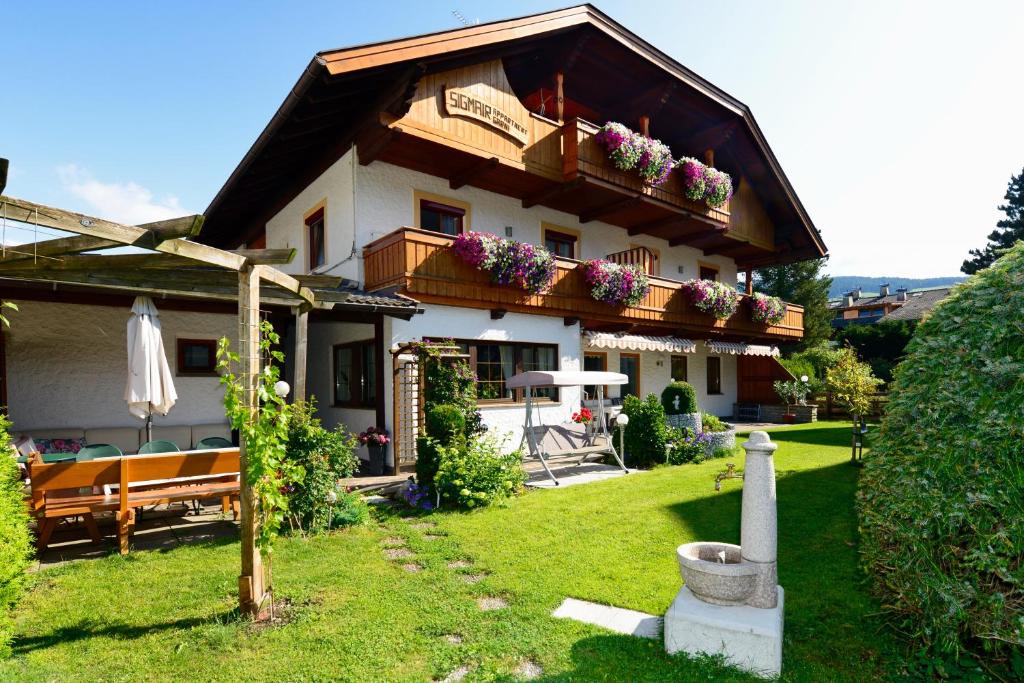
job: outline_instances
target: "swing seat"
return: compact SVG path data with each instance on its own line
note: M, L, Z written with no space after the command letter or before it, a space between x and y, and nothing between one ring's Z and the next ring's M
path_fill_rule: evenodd
M588 434L585 425L572 423L567 425L541 425L532 427L535 440L546 458L579 455L586 455L609 452L609 446L604 436L600 434Z

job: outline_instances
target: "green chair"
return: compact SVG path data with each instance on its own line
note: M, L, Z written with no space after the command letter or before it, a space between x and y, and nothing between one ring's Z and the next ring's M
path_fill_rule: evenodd
M167 440L153 440L145 443L139 448L138 455L148 454L169 453L181 452L176 444Z
M122 451L115 445L107 444L89 444L81 449L77 454L76 459L78 462L92 460L96 458L113 457L119 457L123 455Z
M77 458L76 454L68 452L61 452L59 453L47 453L41 454L42 462L46 464L75 461ZM16 459L18 463L27 464L28 460L28 456L18 456Z
M232 442L225 438L218 436L211 436L201 439L196 445L196 450L229 448L233 446Z

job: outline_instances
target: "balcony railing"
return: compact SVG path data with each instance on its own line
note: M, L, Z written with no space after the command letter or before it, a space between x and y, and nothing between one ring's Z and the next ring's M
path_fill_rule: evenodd
M510 286L491 285L487 275L465 264L450 247L452 238L413 228L401 228L365 246L364 250L365 282L368 291L393 290L427 303L484 309L494 309L578 319L594 324L633 324L640 328L657 328L673 333L729 333L741 336L780 339L800 339L803 334L803 307L787 304L785 317L778 325L766 326L751 320L749 309L743 302L728 320L719 320L698 310L690 304L678 281L650 276L650 292L638 306L616 308L592 298L579 261L557 258L557 271L550 290L546 294L534 295Z
M657 256L649 249L645 247L636 247L634 248L610 254L605 257L607 260L620 265L628 265L639 266L647 275L659 275L657 260Z
M563 125L563 171L566 181L583 175L654 199L695 214L704 216L724 225L730 225L729 201L721 207L713 209L700 202L696 202L685 197L681 173L671 173L665 183L657 187L646 186L635 171L623 171L616 168L596 138L600 127L580 119L572 119Z

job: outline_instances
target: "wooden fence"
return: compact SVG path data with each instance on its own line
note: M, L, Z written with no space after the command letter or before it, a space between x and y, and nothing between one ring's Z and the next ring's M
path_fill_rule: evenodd
M850 414L843 406L834 401L831 392L825 392L809 397L808 402L818 404L818 419L828 419L844 417L849 418ZM886 392L877 392L871 396L871 409L866 417L870 419L880 419L890 398Z

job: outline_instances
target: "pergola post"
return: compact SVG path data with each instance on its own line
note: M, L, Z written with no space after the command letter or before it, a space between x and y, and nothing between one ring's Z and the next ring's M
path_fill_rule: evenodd
M240 439L240 471L241 574L239 578L239 595L241 612L257 617L265 597L265 581L261 555L256 545L256 506L251 483L247 478L248 464L247 444L243 434ZM239 272L239 352L241 363L241 378L243 385L243 399L251 420L256 418L257 402L257 383L259 379L261 362L259 345L260 341L259 316L260 294L259 266L246 265Z
M293 398L295 402L305 401L306 395L308 320L308 306L300 306L296 309L295 320L295 346Z

